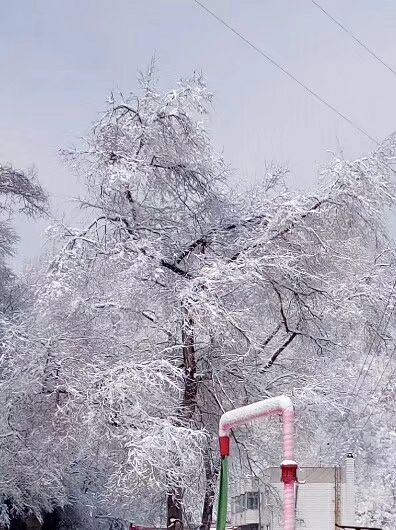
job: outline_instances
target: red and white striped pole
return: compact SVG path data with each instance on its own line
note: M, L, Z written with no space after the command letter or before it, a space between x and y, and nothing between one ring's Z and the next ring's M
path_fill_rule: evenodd
M271 398L226 412L221 417L219 425L219 435L220 451L222 458L230 456L230 435L232 430L237 427L257 421L261 421L264 417L277 414L282 416L283 424L283 462L281 463L282 479L284 486L284 495L283 530L295 530L295 483L297 480L297 465L294 459L294 409L290 398L282 395L277 397Z
M297 480L297 464L294 458L294 424L295 420L293 407L290 400L290 407L284 409L282 413L283 425L283 451L284 459L281 465L281 478L284 485L284 509L283 522L284 530L295 530L295 484Z

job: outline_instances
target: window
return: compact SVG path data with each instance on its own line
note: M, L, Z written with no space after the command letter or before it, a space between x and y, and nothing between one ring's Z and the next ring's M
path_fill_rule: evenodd
M259 507L259 493L257 492L249 492L245 495L247 495L247 509L253 510L257 510Z
M259 530L259 525L257 524L248 524L240 527L241 530Z
M240 501L241 511L247 510L246 509L246 494L242 494L240 497Z
M240 495L235 498L235 513L241 513L242 509L241 502L241 497Z

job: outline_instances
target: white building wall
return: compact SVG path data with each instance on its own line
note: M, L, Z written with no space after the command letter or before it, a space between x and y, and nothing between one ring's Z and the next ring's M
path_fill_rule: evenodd
M296 530L334 530L336 521L336 504L340 510L341 522L346 525L353 525L355 520L355 509L354 463L353 458L348 458L344 469L336 468L300 468L298 473L300 484L296 485L297 508L296 513ZM269 468L262 478L260 505L261 509L261 517L258 510L249 510L245 509L240 513L231 512L231 525L235 527L250 524L261 524L261 530L278 530L282 530L283 485L280 480L280 470L276 468ZM251 482L247 486L237 489L241 493L248 491L257 491L257 485ZM267 489L262 485L267 484Z
M323 482L309 482L305 484L298 484L296 487L297 500L296 521L296 529L300 530L334 530L335 526L335 500L334 473L332 469L330 470L324 470L327 476L317 478ZM264 506L261 520L266 522L269 517L272 521L272 525L269 530L282 530L282 510L280 505L274 505L270 507ZM280 498L283 504L283 484L273 484L279 494ZM304 474L308 475L310 470L301 470ZM324 482L326 480L330 480L333 482ZM263 524L263 530L267 529ZM271 513L270 517L267 516Z
M296 528L308 530L334 530L335 524L335 498L334 483L308 483L306 484L298 485L297 510L296 517L297 521Z
M354 459L352 455L348 455L343 472L343 478L341 486L341 520L344 525L353 525L355 521L355 478Z

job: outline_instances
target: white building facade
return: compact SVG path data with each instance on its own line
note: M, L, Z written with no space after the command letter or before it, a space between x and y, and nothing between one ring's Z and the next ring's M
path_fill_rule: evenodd
M354 460L351 454L347 456L344 466L338 467L313 467L299 468L298 473L299 482L296 486L296 529L307 530L335 530L338 525L352 526L355 521L355 483ZM244 481L232 492L231 501L231 527L240 530L281 530L282 524L283 483L281 481L281 472L279 468L269 468L260 480L256 478Z

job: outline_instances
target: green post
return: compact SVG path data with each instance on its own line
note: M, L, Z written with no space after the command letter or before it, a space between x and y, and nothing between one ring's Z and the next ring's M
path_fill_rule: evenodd
M221 458L220 478L219 497L218 502L217 521L216 530L225 530L226 524L227 515L228 493L228 477L229 473L228 464L228 457Z

